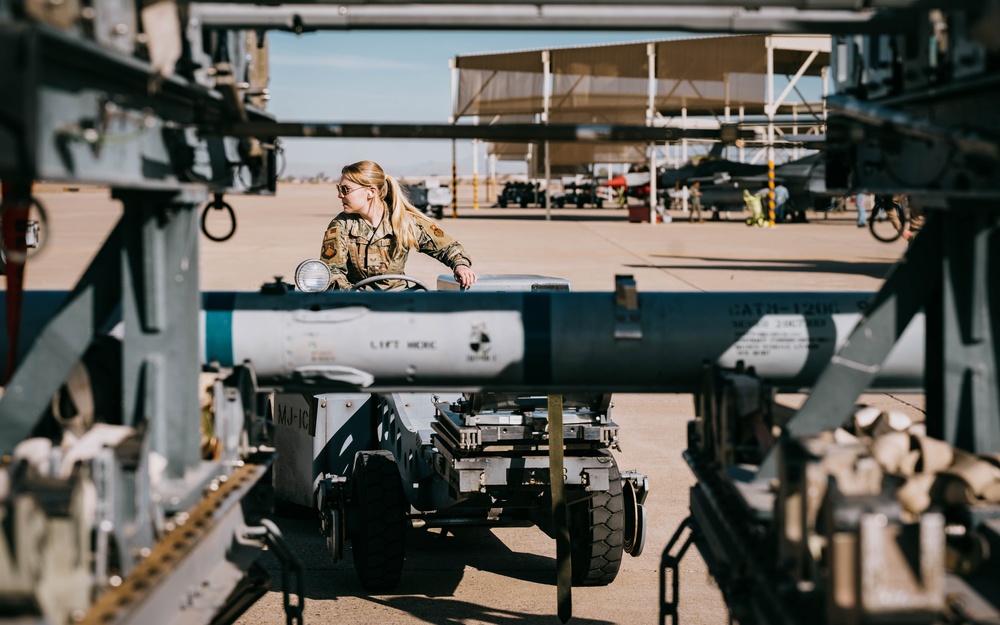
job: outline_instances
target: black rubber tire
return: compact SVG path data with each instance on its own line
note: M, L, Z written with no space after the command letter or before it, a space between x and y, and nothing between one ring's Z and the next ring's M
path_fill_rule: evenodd
M391 453L381 450L356 453L351 487L353 510L356 516L351 537L353 559L356 571L363 587L370 592L391 591L399 584L405 557L406 502L399 470Z
M889 243L894 242L900 238L906 226L907 217L901 206L897 203L893 202L891 207L895 209L900 220L900 229L896 229L884 210L877 206L873 208L868 220L868 227L870 232L875 239L882 242Z
M574 586L605 586L615 581L620 568L624 550L624 505L620 473L614 458L610 456L609 490L598 494L587 500L570 506L569 515L572 561L572 580Z

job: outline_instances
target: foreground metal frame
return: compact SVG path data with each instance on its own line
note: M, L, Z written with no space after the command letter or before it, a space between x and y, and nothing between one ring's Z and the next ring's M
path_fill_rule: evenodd
M692 6L690 2L622 3L512 3L505 5L479 5L463 3L436 3L419 5L402 3L339 3L340 9L332 12L327 6L310 4L261 7L256 12L247 12L237 4L209 3L195 5L198 18L206 25L246 28L267 28L299 33L318 30L397 29L419 29L424 28L466 30L488 29L529 30L655 30L660 29L742 33L779 32L862 32L902 28L900 24L882 20L875 14L855 11L855 6L848 3L837 6L831 2L821 10L792 6L778 7L769 3L738 3L721 3L716 6Z

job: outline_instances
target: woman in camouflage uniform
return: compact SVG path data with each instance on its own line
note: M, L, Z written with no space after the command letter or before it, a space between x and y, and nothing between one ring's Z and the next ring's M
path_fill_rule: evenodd
M361 161L344 167L337 189L344 210L331 221L324 236L321 257L333 273L333 289L350 289L353 284L372 276L403 273L409 250L414 248L437 259L453 270L456 282L467 288L474 284L478 278L471 268L471 260L461 245L445 233L433 222L412 206L398 182L373 161ZM405 281L393 280L373 283L370 287L377 290L397 290L406 287Z

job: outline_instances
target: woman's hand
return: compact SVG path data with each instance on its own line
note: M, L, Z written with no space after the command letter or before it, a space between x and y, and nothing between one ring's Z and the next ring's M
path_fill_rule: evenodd
M467 289L477 282L477 277L474 271L467 265L458 265L454 270L454 277L463 289Z

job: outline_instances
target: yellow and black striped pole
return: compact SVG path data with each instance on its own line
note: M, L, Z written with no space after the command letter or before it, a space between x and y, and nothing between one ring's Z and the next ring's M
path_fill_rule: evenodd
M768 211L767 218L770 226L775 226L775 170L773 158L768 159Z
M472 143L473 153L473 174L472 179L473 201L473 210L479 210L478 181L478 166L479 162L478 149L479 144L477 140L474 139Z
M485 175L486 179L485 184L486 190L484 199L487 206L490 206L490 201L494 194L493 164L492 159L492 155L487 153L486 156L486 170Z

